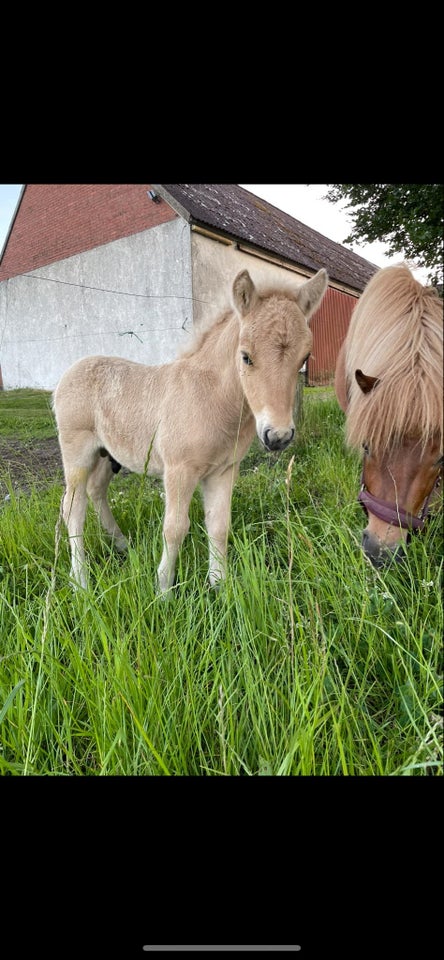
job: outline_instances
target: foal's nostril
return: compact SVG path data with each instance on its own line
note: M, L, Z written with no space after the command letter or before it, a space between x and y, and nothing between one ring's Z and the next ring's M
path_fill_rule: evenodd
M283 450L290 444L294 436L295 430L292 428L283 434L275 433L271 428L264 431L264 443L268 450Z

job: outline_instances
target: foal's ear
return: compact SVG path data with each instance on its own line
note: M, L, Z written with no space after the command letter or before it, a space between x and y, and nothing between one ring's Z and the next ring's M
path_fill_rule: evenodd
M380 382L379 379L365 374L359 369L355 371L355 378L359 386L364 394L367 394Z
M309 280L300 286L296 294L296 302L308 320L320 304L328 285L328 274L323 267Z
M258 298L258 294L248 271L249 270L243 270L235 277L232 290L234 306L242 317L252 308Z

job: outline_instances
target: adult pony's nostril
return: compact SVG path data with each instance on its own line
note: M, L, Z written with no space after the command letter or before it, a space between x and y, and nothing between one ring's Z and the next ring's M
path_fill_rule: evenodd
M407 555L404 544L405 543L401 542L396 545L395 549L390 549L388 552L387 560L402 564L406 561Z
M365 529L362 534L362 549L367 557L375 567L383 566L383 561L381 555L381 549L378 541Z
M393 546L385 545L379 541L377 537L373 536L367 530L363 530L361 542L363 551L374 567L379 568L385 567L393 563L401 563L405 561L406 557L406 553L403 543L398 543Z
M363 548L365 552L367 552L370 539L370 536L367 530L364 530L362 534L362 548Z
M379 561L374 565L381 567L388 567L393 564L403 564L406 559L406 551L398 544L394 549L388 547L381 550Z

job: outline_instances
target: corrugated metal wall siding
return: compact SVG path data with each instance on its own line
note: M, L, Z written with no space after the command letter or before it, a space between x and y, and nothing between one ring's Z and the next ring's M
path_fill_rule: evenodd
M337 356L342 343L346 335L351 315L358 298L331 288L328 288L320 307L313 316L310 322L310 326L313 334L313 344L312 353L308 361L307 382L308 386L328 385L333 384Z

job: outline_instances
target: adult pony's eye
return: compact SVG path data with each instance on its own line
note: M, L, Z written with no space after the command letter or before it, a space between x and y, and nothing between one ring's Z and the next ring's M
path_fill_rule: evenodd
M363 443L362 446L365 454L368 455L369 455L369 447L367 443Z
M253 362L251 358L247 353L242 351L241 353L242 359L243 362L247 365L253 365Z

